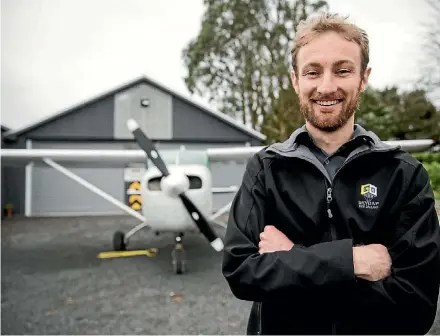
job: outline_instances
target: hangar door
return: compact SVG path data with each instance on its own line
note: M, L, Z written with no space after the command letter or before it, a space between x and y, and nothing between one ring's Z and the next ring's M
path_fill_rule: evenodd
M43 163L32 166L31 203L31 216L60 216L105 215L126 214L121 209L71 179L48 165ZM123 168L95 167L90 167L65 165L61 162L59 163L71 171L117 199L118 200L124 202L124 183ZM122 145L114 144L66 144L42 143L36 144L35 141L32 145L33 148L47 148L108 149L123 149Z

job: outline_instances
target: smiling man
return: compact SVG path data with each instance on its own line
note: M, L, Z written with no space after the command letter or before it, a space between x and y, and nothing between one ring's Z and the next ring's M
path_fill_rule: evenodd
M368 36L363 30L338 16L326 14L300 23L292 51L292 83L299 98L305 125L294 132L287 141L266 147L249 160L240 189L233 200L226 234L222 271L234 295L239 299L253 301L247 330L247 334L426 334L432 326L436 312L440 278L439 269L439 224L428 174L421 164L400 148L388 146L375 135L354 122L360 96L370 77Z

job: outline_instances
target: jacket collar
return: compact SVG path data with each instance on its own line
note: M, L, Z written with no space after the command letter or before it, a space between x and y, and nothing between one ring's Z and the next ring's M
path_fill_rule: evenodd
M363 139L365 144L373 151L385 151L399 149L401 146L392 146L380 140L380 139L374 132L365 130L363 127L355 123L353 135L351 139L359 138ZM281 155L286 154L290 157L289 153L295 152L300 144L299 138L301 137L303 133L309 133L305 124L303 126L295 130L288 139L283 142L278 142L271 145L267 147L266 151L275 151Z

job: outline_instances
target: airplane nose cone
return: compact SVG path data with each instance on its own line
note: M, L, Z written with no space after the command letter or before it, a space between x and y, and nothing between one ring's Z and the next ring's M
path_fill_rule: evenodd
M187 191L189 188L189 179L184 173L180 172L174 172L167 176L162 178L160 183L162 191L164 191L168 196L176 198L180 194Z

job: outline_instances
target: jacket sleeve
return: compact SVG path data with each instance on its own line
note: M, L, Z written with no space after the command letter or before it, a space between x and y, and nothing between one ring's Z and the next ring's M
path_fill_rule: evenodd
M259 234L263 231L267 221L270 203L266 194L264 171L261 157L257 153L248 163L243 178L242 183L232 203L224 243L224 251L222 271L234 295L239 299L253 301L262 301L288 295L297 295L308 292L307 290L322 290L328 287L346 282L355 283L352 247L352 240L348 239L319 244L308 248L295 246L289 251L282 251L270 253L258 254Z
M377 332L384 334L427 334L432 325L436 314L440 280L439 269L440 263L439 250L440 238L438 217L436 213L434 197L426 170L420 165L406 195L407 199L397 217L396 221L383 224L391 226L395 233L396 238L388 248L392 261L392 275L380 281L372 282L359 279L356 288L352 303L359 308L357 316L365 326L366 333L373 334Z

